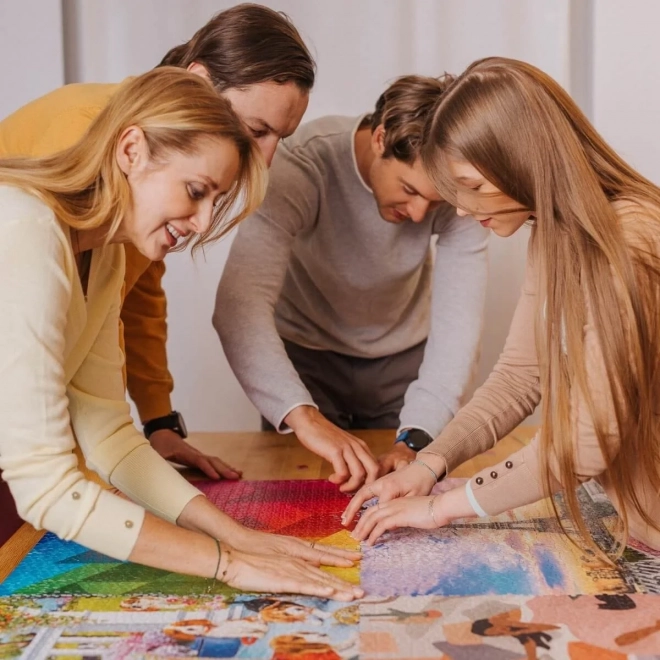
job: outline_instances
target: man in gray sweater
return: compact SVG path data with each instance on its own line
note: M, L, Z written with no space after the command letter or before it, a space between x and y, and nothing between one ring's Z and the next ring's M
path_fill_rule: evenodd
M408 75L395 81L381 96L372 115L356 118L329 116L307 123L281 144L272 163L268 192L262 207L239 227L218 290L213 321L232 369L252 402L279 432L294 431L303 445L332 463L335 472L329 479L347 492L413 460L416 452L432 441L455 414L470 380L477 355L482 323L487 271L487 232L477 223L460 218L438 195L418 160L425 121L449 81ZM357 428L398 428L395 445L378 463L365 443L348 432ZM437 237L434 259L430 239Z

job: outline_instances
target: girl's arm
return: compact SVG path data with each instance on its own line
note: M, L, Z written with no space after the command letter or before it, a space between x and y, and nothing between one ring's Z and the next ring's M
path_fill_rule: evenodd
M419 458L433 467L437 474L447 474L460 464L491 448L503 437L518 426L526 417L533 413L541 398L538 361L535 342L535 326L537 299L537 278L529 248L524 284L517 304L503 351L491 374L483 385L477 389L472 398L456 415L434 442L419 453Z
M524 285L510 328L504 351L485 384L478 389L470 401L460 410L435 441L417 455L419 460L360 489L351 501L344 514L343 521L346 525L355 517L363 504L376 496L382 503L397 498L428 494L438 478L442 478L460 464L488 450L532 413L540 400L539 368L535 345L536 276L529 255Z

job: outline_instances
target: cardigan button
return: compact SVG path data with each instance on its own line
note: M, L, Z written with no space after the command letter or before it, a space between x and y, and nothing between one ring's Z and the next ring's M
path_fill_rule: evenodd
M497 472L496 471L492 471L490 474L490 475L492 479L496 479L498 476Z
M511 469L513 467L513 463L511 461L507 461L505 464L505 467L509 469Z
M76 491L72 492L72 497L75 501L76 500L80 499L80 493Z
M483 483L483 478L481 477L477 477L476 480L475 479L477 485L482 485Z
M134 522L130 520L126 520L125 523L125 527L129 529L133 527Z

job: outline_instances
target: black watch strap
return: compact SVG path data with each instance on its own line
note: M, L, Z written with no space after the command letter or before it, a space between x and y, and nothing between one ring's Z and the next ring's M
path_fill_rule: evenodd
M433 441L433 438L423 430L415 428L407 429L400 432L396 439L396 443L403 442L408 447L414 451L417 452L426 447Z
M170 414L147 421L143 426L144 434L147 439L156 431L165 429L172 430L183 438L187 438L187 431L183 417L178 411L172 411Z

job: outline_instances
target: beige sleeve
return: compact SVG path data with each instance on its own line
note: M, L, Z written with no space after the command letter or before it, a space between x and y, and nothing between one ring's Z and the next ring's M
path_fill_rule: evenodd
M534 411L540 400L539 371L535 345L536 275L528 256L525 278L521 295L514 314L503 352L489 377L431 445L420 453L428 452L442 456L446 464L447 473L465 461L491 448L503 437L517 426Z
M64 363L66 340L67 315L71 301L71 284L75 266L66 245L66 238L58 235L53 218L27 217L2 221L3 240L0 244L0 306L12 312L0 315L0 380L4 430L0 437L0 467L12 493L20 516L38 529L46 529L67 540L80 540L93 549L121 559L127 558L137 538L145 512L141 507L102 490L99 485L86 479L80 470L73 450L75 445L70 422Z
M70 382L67 390L73 428L88 465L106 480L134 501L160 517L174 523L190 500L201 494L158 454L133 424L123 385L123 355L120 349L118 331L121 282L118 282L113 302L89 354ZM115 252L123 258L124 250ZM123 262L120 269L123 273Z
M613 402L605 360L590 304L587 299L587 322L583 329L584 337L583 351L588 391L596 415L602 422L604 433L603 441L608 457L604 453L597 435L591 410L581 389L575 384L571 391L571 415L570 426L574 451L574 466L575 476L580 483L604 474L620 450L620 438L614 412ZM496 466L481 471L468 482L468 496L476 510L480 509L489 516L541 499L545 496L542 485L543 481L540 465L540 444L536 437L532 443ZM621 220L624 240L630 248L657 255L660 250L656 236L651 232L656 225L648 220L638 205L622 202L614 205ZM550 489L555 492L561 488L558 463L555 456L549 456ZM616 287L618 281L613 271L612 275Z
M475 507L478 513L493 515L545 498L540 459L540 444L537 435L530 445L520 450L494 467L482 470L470 480L468 487L468 497L473 496L479 508ZM605 442L613 459L619 448L619 438L613 414L613 405L603 356L593 318L588 306L587 323L584 327L584 355L588 389L598 415L602 415L606 423L606 433ZM580 483L600 475L608 469L608 463L601 449L589 408L584 397L577 386L572 388L571 395L571 427L573 438L575 475ZM561 490L558 462L552 456L550 462L552 493Z
M22 205L18 205L20 217L0 218L3 240L0 244L0 306L12 312L0 315L0 382L4 429L0 437L0 468L14 498L21 517L35 526L119 559L127 559L137 539L144 516L144 507L108 492L83 476L74 453L75 442L72 425L91 465L133 499L163 510L162 514L174 519L188 500L199 493L152 451L133 426L124 396L117 328L119 292L98 291L98 296L110 296L97 307L90 296L89 312L104 313L98 320L98 338L86 359L67 387L64 356L71 347L67 345L68 314L72 301L72 285L77 275L66 237L58 228L50 212L41 205L43 216L21 215ZM87 327L97 322L95 318L88 318Z

